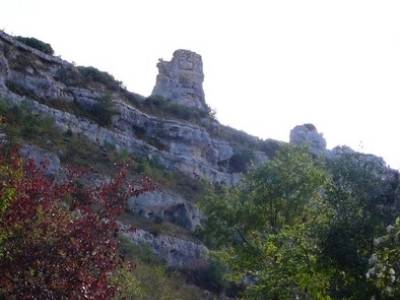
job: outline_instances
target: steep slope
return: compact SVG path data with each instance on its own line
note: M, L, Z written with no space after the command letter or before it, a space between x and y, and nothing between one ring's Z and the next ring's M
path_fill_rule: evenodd
M237 144L223 135L238 134L233 130L222 126L206 114L198 120L201 124L197 124L172 118L162 118L142 112L137 108L146 107L148 100L127 91L111 76L93 68L77 67L56 57L48 55L23 44L2 32L0 32L0 78L1 94L15 103L26 101L32 104L32 110L45 114L52 115L57 125L63 130L70 130L74 133L81 134L99 145L112 144L119 150L125 150L136 155L147 156L169 169L178 170L192 177L201 177L213 182L233 184L238 181L239 176L230 171L227 163L238 150ZM112 117L112 121L105 127L94 113L94 107L102 101L111 101L116 113ZM261 144L256 138L244 134L240 137L246 143ZM254 151L259 161L268 158L263 151ZM176 109L180 109L181 100L178 98ZM162 114L165 107L162 102L159 109ZM185 84L192 84L186 78ZM199 110L204 111L204 104ZM160 90L157 84L155 91Z
M37 119L49 117L53 120L51 135L23 138L22 154L39 162L45 160L50 161L48 173L56 178L62 175L66 163L83 163L91 172L86 179L87 183L95 185L97 181L107 180L117 159L135 161L136 167L132 168L132 176L141 175L149 176L158 183L158 189L129 200L130 212L121 218L121 228L124 236L134 243L147 246L171 268L192 271L204 271L209 268L208 249L191 235L201 222L202 216L195 202L207 190L207 185L234 185L238 183L243 173L273 157L283 143L272 140L262 140L237 130L222 125L216 120L206 103L202 84L204 77L200 55L186 50L177 50L170 62L160 61L156 85L151 96L147 98L128 91L110 75L91 67L80 67L31 47L0 31L0 97L3 102L19 106L26 113L36 115ZM326 150L326 141L313 125L305 124L294 128L289 136L292 144L308 146L314 155L323 155L332 161L352 151L346 148L336 148L331 151ZM379 168L383 186L392 184L397 173L387 167L383 160L371 155L359 155L360 163L371 162ZM129 231L130 224L141 229L134 232Z

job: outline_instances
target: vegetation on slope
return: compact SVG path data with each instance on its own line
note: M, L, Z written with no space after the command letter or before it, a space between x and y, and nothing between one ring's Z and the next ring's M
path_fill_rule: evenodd
M116 274L114 281L121 286L117 299L127 299L150 300L156 299L163 300L179 300L204 299L203 293L199 288L185 283L185 278L180 274L171 270L167 270L162 261L157 257L147 247L132 244L129 240L122 236L120 238L120 252L127 260L134 261L135 265L135 272L126 272L123 270Z
M54 51L51 45L42 41L32 37L27 37L17 36L13 38L17 39L16 40L28 46L36 49L49 55L53 55L54 53Z
M71 173L67 181L60 183L55 183L45 177L40 169L36 168L32 162L24 162L19 156L16 149L9 150L1 148L0 155L0 267L2 271L0 275L0 297L28 299L111 299L119 288L110 281L112 274L121 268L132 269L130 265L126 264L117 253L118 241L115 237L115 233L118 229L116 219L123 209L128 197L133 193L141 193L125 185L126 172L121 172L110 184L105 184L96 191L80 185L76 174Z
M385 234L387 225L393 223L399 211L395 209L397 184L386 186L381 174L380 166L372 161L362 162L358 153L350 153L327 162L317 160L304 150L288 147L280 151L273 160L249 174L241 186L207 197L203 202L203 209L208 217L208 224L203 231L203 237L214 250L215 256L228 267L227 278L244 288L242 296L249 299L371 299L398 299L400 266L398 262L400 246L395 225L384 238L384 242L376 242L376 238ZM372 262L374 269L369 271Z
M74 134L70 131L62 132L54 126L54 121L50 118L35 114L32 114L27 103L20 106L11 106L0 99L0 115L5 116L7 121L3 128L11 144L31 143L57 154L64 163L69 165L86 168L103 174L112 176L117 170L116 165L123 163L128 165L129 174L135 175L139 177L146 176L165 188L177 191L182 195L195 202L199 200L207 191L209 187L206 183L200 180L192 179L176 172L168 171L152 161L130 155L126 150L118 151L111 145L100 146L92 142L81 136Z
M0 275L0 297L38 298L45 299L55 298L126 299L203 299L202 291L198 288L186 284L183 276L169 270L147 250L132 244L126 239L116 237L116 219L124 210L124 206L128 195L123 188L123 179L133 178L126 173L148 174L175 186L182 176L170 174L166 176L164 172L148 162L140 161L137 166L118 174L113 182L93 190L82 184L79 178L80 173L73 172L65 184L55 184L30 162L26 164L18 155L13 145L28 142L32 142L47 149L64 153L63 160L76 166L95 166L104 165L98 170L105 173L105 169L114 165L114 171L106 174L115 173L115 163L126 163L133 159L129 155L119 152L107 151L71 133L63 134L55 128L51 119L33 115L29 111L27 107L11 107L2 102L0 109L2 117L2 131L6 132L9 142L0 149L0 175L2 184L0 188L0 266L2 271ZM165 225L159 224L161 231L165 231ZM134 190L136 194L144 190ZM190 188L185 184L188 193Z

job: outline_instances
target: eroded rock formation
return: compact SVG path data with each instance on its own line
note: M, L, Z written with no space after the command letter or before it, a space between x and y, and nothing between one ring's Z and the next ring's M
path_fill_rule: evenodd
M165 99L165 101L172 101L179 104L204 110L207 108L202 84L204 79L202 59L200 55L194 52L187 50L176 50L171 61L166 61L160 60L157 66L159 71L154 89L153 90L152 95L161 97Z
M311 124L303 124L305 125L300 125L293 128L290 133L290 143L296 145L304 146L308 146L311 152L315 154L322 154L326 149L326 142L322 134L318 132L315 126Z

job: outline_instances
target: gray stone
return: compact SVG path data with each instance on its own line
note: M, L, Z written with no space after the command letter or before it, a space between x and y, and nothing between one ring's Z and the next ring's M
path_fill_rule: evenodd
M203 245L190 241L162 234L156 236L148 232L141 229L130 230L127 226L120 224L120 229L123 235L135 244L140 245L148 246L153 253L163 260L164 260L167 266L173 268L181 270L198 270L205 269L209 266L208 249Z
M68 90L72 95L73 99L83 107L88 108L92 107L98 102L101 97L101 95L100 94L88 89L82 88L73 87L69 87Z
M12 85L18 91L44 101L50 102L53 101L59 101L61 100L69 102L73 101L73 98L69 94L64 91L64 86L51 78L46 76L34 75L27 73L22 73L14 71L10 71L8 78L7 83Z
M190 230L194 231L199 224L200 226L200 213L197 207L187 201L177 194L170 192L158 190L159 191L147 192L135 197L133 197L128 200L128 207L134 214L155 220L159 219L170 222Z
M7 64L8 59L7 82L16 89L8 90L3 88L0 95L17 105L27 101L32 112L42 114L53 118L57 127L64 131L70 130L73 134L79 134L100 145L113 144L117 150L124 150L136 156L148 158L154 160L169 170L176 170L194 178L202 178L214 183L236 184L240 179L240 174L231 174L223 162L229 160L233 155L235 147L231 141L217 138L218 134L210 133L209 128L187 122L152 116L142 112L133 106L127 103L126 92L119 90L110 91L103 87L94 87L79 81L79 76L75 76L76 67L62 60L47 55L25 46L4 33L0 31L0 49L7 49L3 64ZM161 62L159 66L161 70L160 78L168 73L179 83L176 87L169 85L162 88L176 90L192 85L192 91L196 97L190 100L191 105L205 108L204 95L201 85L203 78L201 57L193 52L182 50L177 50L171 62ZM112 121L112 126L105 128L88 119L59 109L55 109L49 104L53 101L68 102L74 101L85 107L91 106L101 98L107 96L112 97L116 112ZM176 76L187 76L194 82L190 84L184 80L180 83ZM184 94L180 94L182 103L188 100ZM214 127L223 126L216 122Z
M176 50L171 61L166 61L160 60L157 66L159 70L155 86L152 93L153 96L158 96L185 106L194 107L205 110L206 108L204 92L202 86L204 78L202 60L200 55L188 50Z
M318 155L324 153L326 149L326 142L322 134L318 132L315 126L311 124L303 124L305 125L300 125L293 128L290 133L290 143L296 145L304 146L308 146L311 152Z

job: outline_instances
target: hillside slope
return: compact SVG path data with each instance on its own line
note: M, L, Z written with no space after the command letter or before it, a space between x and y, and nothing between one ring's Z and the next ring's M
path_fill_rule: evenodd
M48 173L58 179L69 165L83 167L89 172L85 179L90 186L106 180L112 176L116 162L132 162L130 177L148 176L157 183L157 189L128 200L129 211L120 219L123 237L136 245L148 247L167 267L190 273L194 282L203 285L211 266L207 248L193 234L202 221L202 215L195 203L207 192L208 186L221 185L233 186L239 183L243 173L274 157L275 152L285 143L273 140L262 140L219 123L206 103L202 88L203 74L201 56L185 49L176 51L170 62L160 61L156 85L151 96L147 98L126 90L121 83L108 74L91 67L78 67L61 59L34 48L0 31L0 96L3 108L1 112L7 116L13 114L13 105L19 106L23 116L22 122L13 124L18 141L22 144L21 154L38 162L48 161ZM347 148L336 148L331 151L326 150L326 141L313 125L306 124L293 128L290 137L291 143L299 145L306 144L314 155L323 155L334 159L353 151ZM383 160L371 155L360 155L360 161L372 161L381 168L383 181L392 183L395 172L387 167ZM46 127L39 135L20 134L33 124L39 128ZM127 229L132 224L140 229L132 233ZM45 122L46 118L51 118L51 124ZM34 115L36 119L32 120L29 115Z

